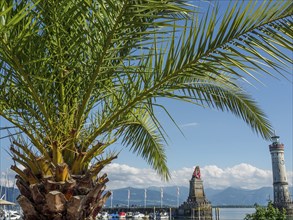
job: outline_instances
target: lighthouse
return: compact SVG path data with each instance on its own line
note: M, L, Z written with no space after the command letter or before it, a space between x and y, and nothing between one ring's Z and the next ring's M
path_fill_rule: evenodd
M274 199L274 206L280 209L285 208L288 216L293 216L293 203L289 192L288 183L285 165L284 154L284 144L280 143L279 137L280 139L280 137L276 135L272 137L272 143L269 147L272 161L273 185Z

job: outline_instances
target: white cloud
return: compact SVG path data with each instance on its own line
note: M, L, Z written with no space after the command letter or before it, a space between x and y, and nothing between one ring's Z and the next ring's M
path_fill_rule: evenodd
M159 175L152 169L141 169L124 164L112 163L104 168L103 172L108 174L109 180L107 184L107 189L113 189L129 187L146 188L152 186L184 186L189 187L189 181L193 173L194 167L184 167L180 169L171 171L172 179L168 182L163 181ZM272 186L272 174L271 170L263 170L246 163L242 163L232 167L222 168L215 165L210 165L201 167L201 175L204 182L204 187L207 188L223 189L229 187L237 187L247 189L255 189L267 186ZM13 182L15 174L13 171L9 172L6 178L6 172L1 174L0 179L0 184L3 185L13 186L16 182ZM293 178L293 171L287 171L287 174L289 186L292 186Z
M203 167L202 171L202 175L205 182L205 187L217 188L234 187L238 187L248 189L254 189L266 186L272 186L272 172L269 170L264 170L260 169L248 164L242 163L237 165L223 169L219 168L216 166L209 166Z
M194 127L200 125L196 122L191 122L193 123L188 123L180 125L181 128L192 127Z
M229 187L238 187L246 189L255 189L267 186L272 186L272 174L271 170L263 170L246 163L242 163L232 167L222 168L215 165L212 165L201 167L201 175L204 182L204 188L210 188L221 189ZM128 187L146 188L152 186L184 186L188 187L194 169L193 167L187 168L182 168L178 170L171 171L172 179L168 182L163 182L153 169L140 169L121 164L114 163L107 166L103 171L107 173L110 180L107 185L109 189L112 189ZM287 172L289 185L292 185L293 171Z
M108 176L110 180L107 184L108 188L112 189L128 187L132 186L133 187L142 188L146 186L152 186L160 184L162 184L161 178L157 175L155 171L151 169L140 169L128 166L128 165L114 163L109 165L103 170L103 171L108 174Z

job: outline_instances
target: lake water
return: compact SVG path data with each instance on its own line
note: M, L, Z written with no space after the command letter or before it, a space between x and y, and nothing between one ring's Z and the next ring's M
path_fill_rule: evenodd
M219 211L219 220L244 220L246 214L250 214L255 212L255 208L220 208ZM216 219L215 208L213 208L213 220L215 220ZM179 219L176 220L187 220L187 217L186 219L181 218ZM201 218L201 220L204 220L204 218ZM191 220L190 217L189 220Z
M243 220L245 218L246 214L250 214L255 212L255 208L220 208L219 211L220 220ZM213 219L215 219L215 209L213 209Z

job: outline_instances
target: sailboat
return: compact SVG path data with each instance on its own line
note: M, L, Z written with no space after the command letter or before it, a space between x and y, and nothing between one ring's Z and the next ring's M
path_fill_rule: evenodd
M7 200L7 190L9 186L8 176L6 172L5 179L5 189L4 193L1 198L0 201L0 219L1 220L9 219L10 220L20 220L21 218L21 216L16 210L6 209L6 206L15 206L16 204L16 203L8 201ZM1 183L1 185L1 194L3 188ZM14 184L13 186L13 192L14 190ZM1 209L2 208L3 206L3 209ZM14 192L13 193L14 195Z

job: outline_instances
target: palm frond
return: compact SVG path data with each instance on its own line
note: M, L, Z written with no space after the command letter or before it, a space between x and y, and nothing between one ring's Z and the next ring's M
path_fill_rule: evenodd
M241 88L241 82L250 83L251 79L258 80L257 74L271 74L270 68L278 71L280 75L286 76L286 66L293 63L288 51L292 52L292 5L290 1L237 2L231 1L223 16L220 15L221 7L220 2L200 14L186 1L121 0L71 1L10 1L1 2L0 25L0 115L19 128L30 140L40 154L44 154L48 161L54 145L70 165L76 157L85 159L85 163L104 151L105 147L117 140L117 136L134 133L141 135L131 140L123 140L124 145L130 144L132 150L142 156L156 169L161 173L166 172L164 158L162 168L150 155L164 154L162 144L166 136L153 109L157 102L157 98L166 97L226 111L231 111L250 125L252 129L267 139L273 130L265 115L251 98ZM148 153L143 151L142 143L154 148L154 152ZM94 143L99 140L106 145L99 148ZM145 112L141 116L137 116L137 111Z
M166 163L166 158L165 151L163 143L163 139L158 130L158 128L147 113L147 112L143 113L138 111L130 118L128 120L124 125L122 129L123 130L122 135L122 144L130 148L131 152L132 151L146 160L163 178L167 180L171 177Z

